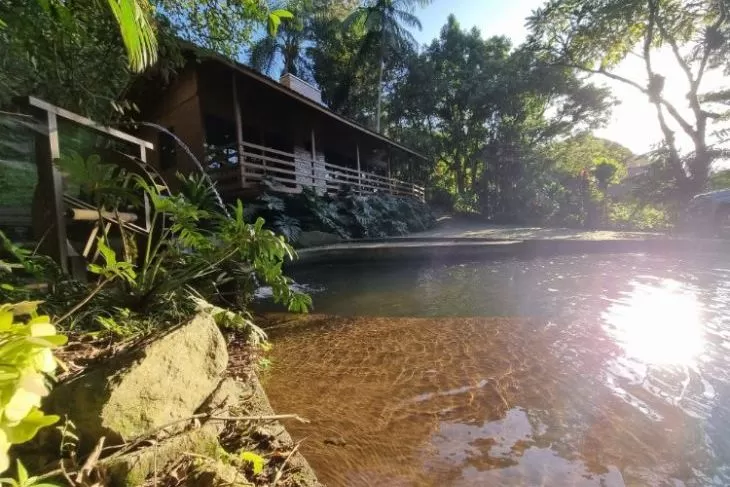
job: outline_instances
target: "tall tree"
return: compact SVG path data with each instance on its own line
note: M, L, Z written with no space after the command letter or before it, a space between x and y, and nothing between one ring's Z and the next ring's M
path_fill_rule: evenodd
M307 80L313 80L313 66L311 55L313 45L323 39L317 37L318 32L323 33L323 27L333 22L338 23L356 8L357 0L346 0L342 1L328 0L290 0L283 4L284 9L292 14L292 18L287 22L282 24L277 31L262 37L252 45L249 55L249 64L255 69L268 75L274 66L282 65L281 75L289 73ZM325 35L332 35L334 32L328 31Z
M312 64L314 77L322 92L323 101L333 110L365 125L372 125L378 90L377 84L378 76L374 59L364 57L359 51L366 33L362 25L354 24L345 29L341 17L318 18L312 29L312 43L307 52Z
M381 126L383 95L383 80L388 57L412 50L417 43L415 39L407 28L422 28L420 21L414 13L416 6L426 7L431 0L369 0L362 6L352 13L345 21L345 27L349 28L355 25L361 27L365 33L359 50L361 60L375 55L378 63L378 92L376 104L375 125L376 131L381 132Z
M730 100L730 92L706 93L702 86L709 72L728 66L728 49L730 45L730 14L727 0L551 0L542 8L534 12L529 21L531 28L531 43L552 63L582 72L603 76L632 87L646 95L649 103L654 107L663 138L665 160L672 173L680 197L686 198L706 187L712 162L725 153L711 143L710 123L727 118L728 111L722 109L721 102ZM657 50L663 48L670 53L686 79L687 86L686 99L669 99L663 88L665 79L655 61ZM643 59L644 74L631 78L618 73L615 68L632 53ZM683 154L677 142L676 129L681 131L692 141L693 151ZM688 103L691 114L685 114L681 108L683 103Z
M309 37L314 5L311 0L293 0L285 4L285 9L293 14L294 19L282 25L275 34L263 36L252 45L249 57L249 63L254 69L269 75L274 64L280 61L282 66L281 75L290 73L301 78L311 78L308 74L309 68L307 59L305 55L305 43Z
M233 58L241 57L245 48L249 46L254 32L263 24L267 24L269 34L275 34L283 20L291 19L292 15L286 10L270 6L273 2L266 0L243 0L222 2L218 0L148 0L154 5L157 16L163 18L177 37L197 45L217 52Z
M486 216L515 214L525 209L529 200L537 194L536 186L546 161L535 149L557 137L563 137L577 130L589 129L605 120L610 108L606 92L573 77L570 70L550 68L541 63L533 51L523 48L512 50L511 43L504 37L482 38L479 30L464 31L452 15L439 36L423 53L411 59L407 76L396 87L391 104L391 132L401 138L428 140L420 146L437 159L438 184L454 192L472 209L480 209Z

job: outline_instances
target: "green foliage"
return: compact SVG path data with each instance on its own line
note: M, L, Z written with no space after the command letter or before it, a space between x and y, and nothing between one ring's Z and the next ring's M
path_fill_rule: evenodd
M293 195L276 195L265 193L249 206L249 217L262 216L271 228L277 229L281 233L307 231L321 231L335 234L343 238L379 238L426 230L435 223L435 219L426 205L412 198L381 194L359 195L349 191L344 191L334 195L319 195L311 189L307 189L300 193ZM281 232L282 227L288 227L287 231Z
M264 467L265 463L265 459L261 456L253 452L247 451L243 451L239 453L239 458L241 462L249 467L251 471L254 476L258 475L263 472Z
M185 175L177 172L176 176L179 182L179 190L181 194L187 201L201 210L210 214L227 212L217 191L216 185L207 174L197 173L192 173Z
M9 466L8 451L11 445L27 442L34 437L39 429L57 422L59 417L44 415L40 409L41 398L48 394L48 388L44 374L49 375L55 371L57 365L51 350L65 343L66 337L58 335L48 316L38 315L36 311L38 302L23 302L14 305L8 304L0 305L0 405L0 471L5 471ZM19 467L19 480L28 481L27 472L22 480L24 470Z
M58 487L57 484L53 484L44 482L37 476L29 476L27 471L21 462L17 459L16 465L17 479L11 478L0 478L0 485L8 485L12 487Z
M314 2L307 0L296 0L286 3L286 10L276 12L286 12L290 20L279 27L277 22L273 30L275 34L263 37L253 44L250 51L249 62L252 67L260 72L268 74L276 61L280 60L283 65L281 75L289 73L304 79L309 78L308 69L308 63L305 54L304 44L309 39L311 22L315 6Z
M158 15L164 18L166 24L170 26L175 35L194 44L234 58L240 53L241 47L249 44L257 27L266 23L270 35L275 35L278 28L282 24L282 20L286 21L292 17L286 10L278 9L269 12L267 3L259 0L243 0L231 2L220 2L216 0L153 0Z
M730 170L724 170L716 173L711 176L710 181L710 190L717 190L726 189L730 188Z
M633 203L617 203L610 206L609 220L609 224L613 229L624 230L663 231L671 229L674 225L668 211L656 206Z
M104 279L109 280L116 279L120 279L128 283L134 283L137 277L134 267L131 262L118 261L116 254L107 244L102 237L97 240L97 248L104 261L102 265L92 263L87 266L90 273L98 275Z
M430 191L453 194L453 207L459 211L480 213L485 217L499 222L546 221L557 211L552 208L559 178L551 171L554 165L545 154L545 146L554 140L568 137L575 132L599 126L605 120L611 104L607 91L583 82L567 70L546 66L535 53L524 47L513 49L509 40L503 37L484 38L477 29L464 31L452 15L437 38L419 55L410 57L407 73L395 87L390 102L389 114L393 132L436 158Z
M677 0L658 1L588 0L551 0L535 12L528 21L531 28L530 47L552 64L583 73L598 74L631 87L647 96L647 103L653 104L663 136L661 153L671 170L669 174L675 191L685 200L706 187L713 162L723 157L723 151L710 142L710 126L727 118L728 91L724 90L703 94L702 80L727 69L730 49L730 19L725 2ZM689 89L678 98L672 99L673 93L664 90L665 80L652 61L660 48L672 54L678 72L683 72ZM628 77L615 69L637 47L644 60L644 72ZM683 153L677 143L677 129L692 142L692 150ZM680 109L688 103L689 113Z
M94 322L114 334L125 334L129 330L119 323L132 323L131 329L144 329L150 325L143 314L156 309L174 310L177 306L183 315L201 303L188 297L191 292L206 302L222 299L221 291L235 292L237 304L242 312L260 285L271 286L275 301L295 312L306 312L311 306L311 297L291 290L292 281L282 273L282 265L288 259L293 259L295 254L284 238L265 228L261 219L252 224L246 222L241 202L226 212L221 206L213 187L207 179L190 176L182 178L183 193L173 195L163 193L161 188L121 169L109 170L93 155L83 162L74 156L66 167L67 179L85 190L98 203L103 203L105 212L113 220L120 207L138 211L142 201L148 201L150 206L150 225L154 230L139 243L139 256L136 260L125 250L120 258L115 250L112 235L116 231L124 238L127 231L118 221L113 232L104 231L97 244L100 260L90 264L89 271L101 277L93 291L115 313L95 312ZM247 327L257 334L246 314L223 314L222 308L215 307L216 313L231 326ZM102 293L102 287L112 282L115 287ZM106 187L118 188L106 195ZM83 303L91 302L88 296Z
M381 132L381 116L384 88L383 83L387 64L397 57L414 50L417 43L408 28L421 30L421 24L414 12L416 6L426 7L432 0L371 0L364 3L344 20L343 27L360 29L363 33L356 58L359 63L376 60L375 67L378 71L377 100L375 110L375 121L374 126L376 131Z
M150 19L151 6L147 0L108 0L107 4L118 24L123 42L129 57L130 66L133 71L140 72L155 62L157 58L157 40ZM65 8L62 4L60 8Z

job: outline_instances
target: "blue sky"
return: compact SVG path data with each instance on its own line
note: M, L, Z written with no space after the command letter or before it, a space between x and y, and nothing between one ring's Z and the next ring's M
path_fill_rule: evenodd
M418 11L417 14L423 25L423 31L413 33L421 44L429 43L433 38L438 37L441 27L445 24L449 14L454 13L461 24L463 28L479 27L484 37L495 35L504 35L511 38L516 45L525 39L526 31L524 24L525 18L536 8L542 4L544 0L434 0L432 4L424 9Z

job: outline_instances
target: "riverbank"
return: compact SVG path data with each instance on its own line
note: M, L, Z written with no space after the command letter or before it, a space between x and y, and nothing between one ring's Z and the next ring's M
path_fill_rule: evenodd
M286 430L284 423L307 421L296 414L275 414L258 378L263 350L244 333L220 330L211 315L200 313L189 321L142 338L115 344L74 340L59 352L59 358L69 365L68 371L43 403L45 409L67 419L62 428L74 435L61 438L47 431L37 442L24 447L27 455L34 458L33 470L51 473L59 467L78 478L76 458L83 459L87 470L104 479L104 486L202 486L221 485L321 487L315 474ZM60 450L73 452L72 457L58 462L58 441L64 446ZM70 485L87 486L78 482Z
M600 230L593 231L559 228L493 225L480 222L441 218L433 229L403 237L350 241L307 248L299 251L299 259L295 265L306 265L339 262L353 262L373 259L397 261L410 260L457 260L512 256L530 257L579 253L602 253L655 252L668 253L725 252L730 250L730 241L722 239L698 238L646 232L624 232Z

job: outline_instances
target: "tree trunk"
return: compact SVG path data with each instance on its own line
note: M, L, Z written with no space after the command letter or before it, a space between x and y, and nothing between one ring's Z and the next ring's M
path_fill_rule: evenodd
M381 133L381 118L382 104L383 86L382 88L384 73L384 59L381 58L379 70L379 74L378 89L376 111L376 132Z

